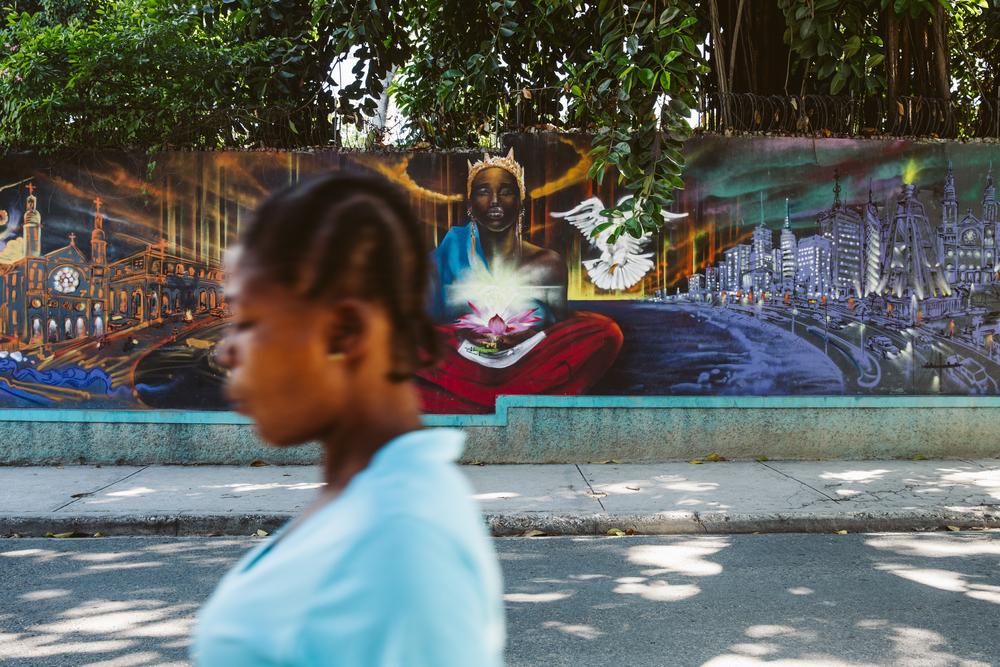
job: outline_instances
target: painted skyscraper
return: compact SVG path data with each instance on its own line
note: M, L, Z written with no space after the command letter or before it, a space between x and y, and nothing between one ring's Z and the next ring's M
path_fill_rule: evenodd
M819 216L819 224L824 236L831 240L831 271L834 291L840 298L850 294L861 295L862 256L861 240L862 236L862 220L860 215L855 209L842 205L839 173L835 175L834 200L833 207Z
M877 206L874 202L871 189L869 189L869 199L864 209L863 222L864 228L863 279L862 296L878 292L880 279L882 224Z
M916 198L914 183L905 184L902 198L897 201L895 213L889 224L886 246L883 253L880 282L878 292L900 298L912 294L918 299L948 296L951 292L938 256L937 247L923 204Z
M785 198L786 212L780 238L780 247L782 260L780 265L782 288L786 290L794 289L794 285L797 268L796 251L796 239L794 233L791 228L790 221L789 199Z

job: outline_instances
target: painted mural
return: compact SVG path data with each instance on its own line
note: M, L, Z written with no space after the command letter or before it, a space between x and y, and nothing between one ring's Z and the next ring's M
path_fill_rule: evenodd
M382 175L406 191L424 227L437 272L430 301L445 351L440 364L417 377L426 410L435 413L490 413L499 395L1000 395L1000 217L992 163L1000 160L998 144L825 139L697 137L688 143L685 187L658 233L611 242L602 212L629 193L588 180L587 138L534 134L516 136L497 153L174 152L157 155L46 156L7 154L0 162L0 407L226 410L221 391L223 375L212 354L228 323L220 258L260 201L278 188L330 170L358 170Z

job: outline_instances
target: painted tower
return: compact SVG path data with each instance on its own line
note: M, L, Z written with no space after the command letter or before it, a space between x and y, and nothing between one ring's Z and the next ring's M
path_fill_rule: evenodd
M947 169L944 190L944 196L942 202L942 225L946 226L950 225L952 226L957 225L958 219L958 204L953 167L953 163L949 160Z
M956 263L954 249L958 241L958 203L952 162L949 161L945 179L944 194L941 211L942 222L938 232L939 256L945 259L945 277L949 284L956 284L958 280L958 267Z
M95 208L94 227L91 236L91 256L93 264L101 266L105 265L107 260L107 244L103 224L104 217L101 211L102 200L99 196L94 200Z
M37 209L37 199L34 194L35 187L33 183L29 183L27 187L29 194L26 200L26 209L23 218L24 223L25 253L27 257L37 257L41 256L41 227L42 219L40 214Z
M882 223L877 206L873 200L873 194L870 186L868 202L865 206L863 220L864 232L863 269L863 296L877 292L879 287L881 254Z
M987 183L984 192L982 213L983 217L983 222L987 224L995 224L999 222L998 215L998 208L996 188L993 180L992 169L992 161L987 172Z
M752 247L751 270L774 269L771 265L772 259L773 242L772 233L765 225L763 202L763 194L761 191L760 196L760 218L759 223L752 233Z
M782 286L785 290L794 289L794 285L797 268L796 251L796 238L790 224L790 214L789 199L785 198L786 209L786 213L780 236L781 262L780 266Z
M929 221L922 203L916 198L914 183L905 184L902 198L898 200L895 214L889 225L886 246L883 252L879 293L899 298L914 296L918 300L951 295L951 290L943 272L935 239L931 235Z
M862 236L863 232L862 216L854 208L842 205L840 177L839 172L835 172L834 203L830 209L819 216L819 224L822 235L831 241L831 259L832 291L835 296L842 298L852 294L856 296L860 295L862 290L863 262Z

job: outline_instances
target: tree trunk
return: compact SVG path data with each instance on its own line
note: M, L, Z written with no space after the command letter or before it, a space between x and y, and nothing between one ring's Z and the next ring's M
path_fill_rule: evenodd
M719 96L719 106L724 126L728 129L730 126L728 110L728 94L725 51L723 45L717 0L708 0L710 15L712 43L712 54L713 68L716 74Z
M886 94L890 104L895 100L899 93L899 24L891 5L885 10L884 19L885 68L886 76Z
M900 96L912 95L912 77L911 54L912 52L910 22L907 20L900 22L900 34L901 50L899 68L898 72L899 78L897 82L898 94Z
M737 52L739 48L739 36L741 27L744 4L744 0L739 0L737 11L732 32L733 36L730 51L730 57L727 88L731 91L733 88Z
M947 39L947 20L943 6L937 4L932 27L933 35L935 80L937 91L937 96L946 100L950 99L950 91L951 85L949 67L949 47Z

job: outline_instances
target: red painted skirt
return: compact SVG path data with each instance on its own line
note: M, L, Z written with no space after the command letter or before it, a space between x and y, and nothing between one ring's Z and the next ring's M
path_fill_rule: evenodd
M514 365L506 368L487 368L463 357L457 351L461 340L454 328L448 325L437 327L441 337L442 360L434 367L420 372L417 376L424 412L434 414L477 414L494 412L497 395L575 395L584 393L600 379L616 359L623 341L622 331L614 321L602 315L582 311L545 329L545 338Z

